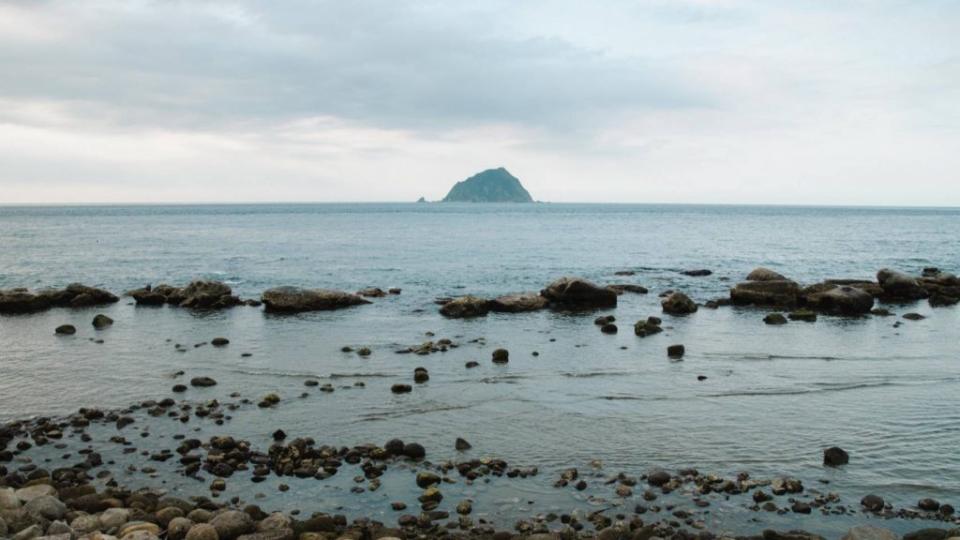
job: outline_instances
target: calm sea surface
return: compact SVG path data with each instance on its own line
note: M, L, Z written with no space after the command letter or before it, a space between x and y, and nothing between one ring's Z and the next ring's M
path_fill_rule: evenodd
M190 399L224 398L234 390L252 398L276 391L285 401L270 411L251 407L226 426L203 425L201 434L228 432L266 447L275 428L339 446L401 438L424 443L432 460L456 459L453 442L458 435L473 443L472 456L497 456L517 466L540 466L538 477L445 488L452 505L464 495L475 499L479 514L509 526L519 516L601 504L595 498L613 499L612 487L596 481L584 492L551 487L560 469L603 461L602 475L692 466L727 476L748 470L754 477L797 476L810 488L836 492L854 508L865 493L879 493L898 506L913 505L922 496L960 504L960 308L890 306L898 315L913 310L929 317L894 328L895 318L830 319L773 327L762 324L763 311L730 308L704 309L686 318L664 317L665 333L643 339L633 336L632 322L660 313L658 292L679 288L700 302L723 296L755 266L767 266L805 284L828 278L871 278L884 266L918 274L926 265L960 271L960 210L611 205L498 205L334 204L328 205L0 207L0 288L58 286L77 281L119 292L151 283L183 284L194 278L223 280L246 298L274 285L296 285L354 290L367 286L400 287L404 293L344 311L275 318L249 306L209 314L169 308L137 308L127 299L107 308L0 317L0 420L69 413L82 406L115 407L169 396L174 372L215 377L218 387L190 391ZM535 291L562 275L579 275L600 283L638 283L651 289L648 295L624 295L613 311L622 330L616 336L600 334L590 314L494 314L477 320L446 320L438 314L435 297ZM394 520L388 501L416 498L412 481L387 482L379 492L350 495L351 475L339 475L328 481L284 479L295 488L285 494L261 483L269 508L335 509ZM748 511L748 497L736 502L717 501L707 519L710 528L736 530L792 526L796 517ZM171 474L152 479L133 475L127 482L205 494L206 485ZM462 346L430 356L398 355L395 350L446 336ZM851 452L851 464L838 470L821 467L821 450L834 444ZM407 395L391 395L391 384L411 381L414 367L427 367L431 380ZM165 421L150 428L156 444L179 432L193 436L194 426ZM335 384L337 392L298 399L308 376ZM831 534L868 518L836 518L803 527ZM192 345L220 335L232 340L227 348L198 347L177 353L173 343ZM89 320L100 311L117 320L111 329L94 333ZM668 362L664 349L675 342L687 345L684 362ZM499 367L488 360L496 346L510 349L510 363ZM56 338L53 327L72 322L80 331L73 338ZM372 348L369 359L339 351L344 345ZM687 277L678 270L710 268L711 277ZM899 531L919 528L920 522L884 524ZM253 484L230 482L238 494ZM463 368L469 359L481 362L476 370ZM635 270L635 276L614 276L618 270ZM177 464L151 464L164 472Z

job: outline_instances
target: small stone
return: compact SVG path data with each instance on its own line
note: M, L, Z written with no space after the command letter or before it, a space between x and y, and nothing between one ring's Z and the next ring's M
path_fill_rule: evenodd
M423 383L429 381L430 378L427 369L422 367L417 367L414 371L414 382L419 383Z
M367 347L363 347L357 350L357 355L363 357L367 357L371 355L372 353L371 349Z
M427 488L433 485L441 483L441 477L434 473L427 471L422 471L417 474L416 478L416 482L419 488Z
M681 344L669 345L667 349L667 354L669 358L675 359L679 359L683 357L685 353L685 346Z
M250 533L253 529L253 522L251 516L241 511L230 510L219 514L213 517L210 523L216 530L219 540L234 540L240 535Z
M787 324L788 320L783 314L779 313L770 313L763 318L764 322L769 325L780 325Z
M479 363L476 361L469 361L465 363L465 368L470 369L475 368L479 366Z
M190 384L195 387L211 387L216 385L217 383L215 380L209 377L196 377L191 379Z
M55 330L55 333L61 335L73 335L76 333L76 329L73 325L66 324L58 326Z
M472 502L468 500L464 500L457 504L456 508L456 512L461 515L468 515L472 513Z
M217 530L213 525L206 523L199 523L192 526L187 533L185 540L220 540Z
M217 337L211 340L211 345L215 346L216 347L222 347L227 345L230 343L228 339L223 337Z
M464 451L468 450L472 448L472 446L469 442L462 438L458 437L455 442L455 449L459 451Z
M851 528L840 540L899 540L899 535L890 530L868 525L862 525Z
M412 391L412 386L408 384L397 383L391 386L391 393L397 394L408 393Z
M509 353L506 349L500 348L493 351L492 356L492 362L500 364L507 363L509 360Z
M666 484L670 481L671 475L667 472L662 470L658 470L652 472L648 474L647 480L649 485L656 487L662 486Z
M605 334L615 334L618 332L618 328L614 323L610 323L602 326L600 331Z
M184 540L190 529L194 525L193 522L185 517L175 517L167 524L167 534L166 536L167 540Z
M186 385L182 384L177 384L172 387L172 392L177 393L181 393L185 392L189 389Z
M93 318L92 323L93 327L98 330L106 328L110 326L114 323L113 319L103 314L98 314Z
M926 318L925 316L918 313L912 312L903 315L902 318L907 320L916 321L922 320Z
M930 498L924 498L919 501L917 505L919 509L926 511L934 512L940 509L940 502Z
M873 512L878 512L884 509L885 503L884 499L881 497L873 494L869 494L862 498L861 505L867 510Z
M417 443L409 443L404 445L403 450L403 455L409 458L414 459L420 459L424 458L426 454L425 449L423 446Z

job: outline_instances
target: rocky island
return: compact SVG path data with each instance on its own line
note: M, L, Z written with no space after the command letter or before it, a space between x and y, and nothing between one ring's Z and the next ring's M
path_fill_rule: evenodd
M534 202L530 194L522 185L518 179L511 174L503 167L495 169L488 169L454 185L442 202L506 202L529 203Z

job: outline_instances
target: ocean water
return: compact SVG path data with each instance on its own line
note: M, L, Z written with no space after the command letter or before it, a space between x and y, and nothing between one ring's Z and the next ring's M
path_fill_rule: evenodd
M187 399L224 399L235 390L254 400L271 391L284 397L280 407L265 410L245 406L227 426L159 421L149 429L152 442L173 447L172 434L229 433L268 447L273 430L347 446L397 437L425 444L430 460L458 459L453 440L463 436L474 446L468 456L496 456L518 466L539 466L538 477L445 487L445 507L471 496L478 514L504 526L533 513L621 504L627 514L640 499L618 501L600 479L583 492L551 487L562 469L573 466L588 472L594 459L602 461L598 476L688 467L728 476L747 470L756 478L793 475L821 492L837 492L854 509L863 495L876 492L900 508L925 497L960 504L960 308L931 308L925 303L889 307L897 314L916 311L928 317L894 326L899 317L821 318L815 323L763 324L764 310L738 308L702 309L690 317L664 317L665 333L641 339L632 334L633 322L660 313L658 293L677 288L700 302L723 296L754 267L767 266L805 284L828 278L871 278L884 266L918 274L924 266L960 271L960 209L916 209L605 205L322 204L318 205L0 207L0 288L58 286L77 281L119 292L151 283L183 284L197 278L223 280L246 298L278 284L355 290L368 286L401 287L403 292L348 310L280 317L249 307L209 313L167 308L136 308L127 297L109 307L0 317L0 420L69 413L82 406L117 407L169 396L175 372L213 376L220 385L187 393ZM563 275L579 275L600 283L636 283L651 289L648 295L624 294L615 309L586 314L494 314L475 320L446 320L437 313L436 297L535 291ZM280 494L276 478L258 486L270 508L341 511L395 520L389 500L415 501L417 489L401 469L388 472L382 490L351 495L351 473L327 481L283 479L295 489ZM750 511L748 498L716 501L702 518L712 530L750 531L795 525L833 535L854 523L877 521L862 515L817 519ZM159 485L183 493L206 493L206 485L172 474L123 478L128 484ZM446 336L461 346L429 356L397 355L396 350ZM850 465L830 470L821 466L822 450L835 444L851 452ZM404 396L389 393L391 384L410 381L415 367L427 367L431 379ZM597 314L615 314L621 333L602 335L592 321ZM329 395L302 386L308 377L333 383L338 389ZM103 312L117 321L109 330L94 332L89 319ZM675 342L687 346L683 362L669 362L664 349ZM511 350L509 365L493 365L489 354L499 346ZM63 322L78 326L76 337L56 337L52 329ZM228 494L249 495L251 483L230 480ZM899 531L916 529L922 522L889 521L881 524ZM218 336L229 337L229 347L191 346ZM368 359L339 350L346 345L373 349ZM106 458L134 465L137 459L104 450ZM711 277L687 277L679 270L712 269ZM150 463L164 473L177 465Z

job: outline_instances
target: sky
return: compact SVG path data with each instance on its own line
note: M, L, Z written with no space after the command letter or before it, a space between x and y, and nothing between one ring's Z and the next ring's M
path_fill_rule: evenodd
M193 0L0 0L0 203L368 201L440 200L454 183L487 168L507 167L539 201L594 202L960 206L960 3L953 0L597 0L483 0L217 1Z

